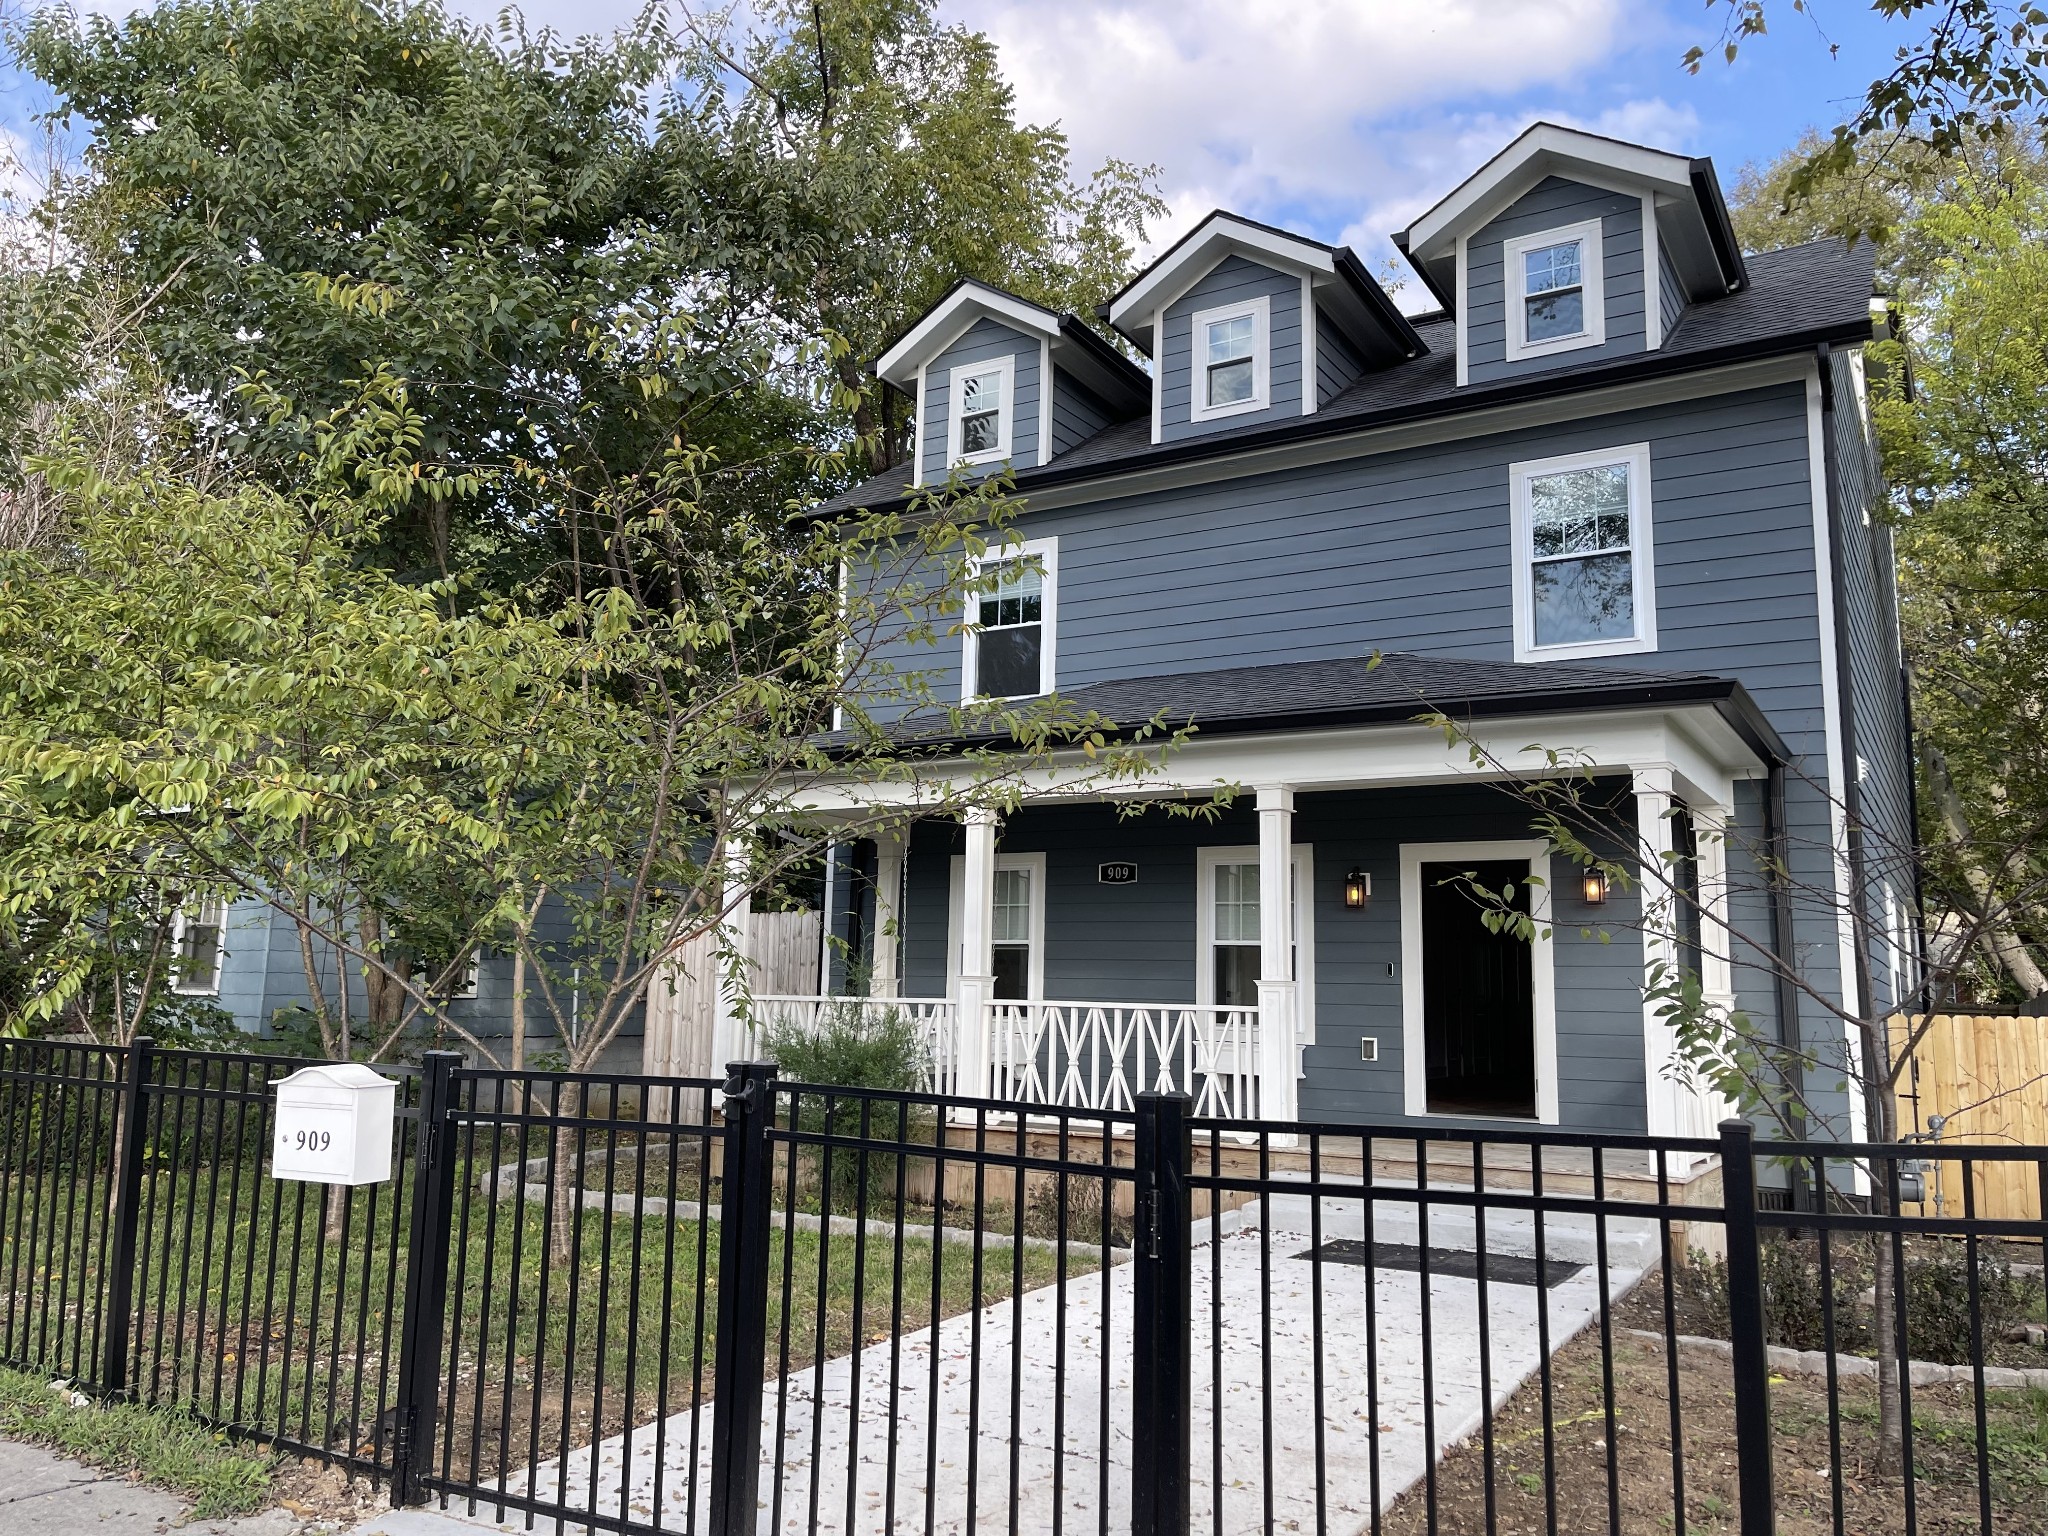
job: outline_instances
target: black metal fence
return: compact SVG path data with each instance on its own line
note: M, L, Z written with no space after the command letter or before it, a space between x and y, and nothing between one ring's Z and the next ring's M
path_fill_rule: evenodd
M346 1191L270 1178L273 1082L302 1063L270 1057L7 1041L0 1056L0 1360L101 1393L180 1407L229 1430L388 1483L396 1503L431 1501L552 1529L628 1533L852 1532L1125 1533L2000 1532L2048 1531L2048 1349L2039 1218L1977 1211L1975 1165L2024 1161L2048 1196L2048 1149L1759 1145L1740 1124L1698 1141L1203 1120L1176 1096L1145 1096L1134 1114L1032 1110L986 1101L776 1082L769 1067L736 1068L729 1082L476 1070L440 1053L401 1070L393 1180Z

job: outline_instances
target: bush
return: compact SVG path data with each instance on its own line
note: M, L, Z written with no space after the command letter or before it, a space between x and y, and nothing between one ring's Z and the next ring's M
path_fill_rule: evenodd
M925 1052L914 1024L904 1011L857 998L827 1005L814 1028L774 1019L761 1032L762 1053L776 1064L778 1079L808 1086L857 1088L906 1095L916 1092L925 1072ZM922 1140L918 1117L903 1099L850 1097L832 1102L828 1126L834 1136L861 1137L865 1112L865 1138L875 1141ZM859 1191L863 1159L856 1150L833 1150L830 1195L838 1201ZM797 1129L819 1135L828 1129L826 1095L809 1091L797 1096ZM872 1152L865 1159L868 1190L872 1195L894 1190L897 1158ZM808 1157L814 1168L823 1166L822 1151Z
M1972 1364L1968 1251L1960 1241L1932 1240L1907 1248L1903 1276L1909 1358L1945 1364ZM1814 1352L1827 1347L1818 1244L1811 1239L1770 1232L1761 1239L1759 1253L1768 1344ZM1879 1327L1896 1327L1892 1318L1878 1318L1874 1302L1875 1256L1873 1238L1842 1237L1829 1244L1835 1350L1842 1353L1873 1354ZM2041 1297L2041 1280L2016 1269L1994 1245L1979 1248L1977 1268L1981 1336L1988 1356L2010 1330L2036 1316ZM1695 1252L1688 1267L1675 1277L1678 1292L1700 1327L1726 1338L1729 1325L1727 1270L1724 1261Z

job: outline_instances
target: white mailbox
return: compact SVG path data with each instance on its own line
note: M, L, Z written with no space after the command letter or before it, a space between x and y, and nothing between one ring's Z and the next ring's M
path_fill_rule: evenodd
M281 1179L349 1186L381 1183L391 1177L396 1082L359 1063L309 1066L275 1083L276 1103L272 1176Z

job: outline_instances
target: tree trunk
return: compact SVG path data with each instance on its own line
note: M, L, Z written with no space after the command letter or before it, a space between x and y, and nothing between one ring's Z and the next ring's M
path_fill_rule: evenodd
M1969 850L1972 838L1967 812L1939 749L1923 741L1919 755L1945 830L1958 847L1958 860L1969 888L1979 904L1988 945L2013 981L2030 998L2048 991L2048 973L2044 973L2010 923L1997 916L1997 894L1991 889L1991 882Z
M575 1234L580 1220L580 1198L583 1183L580 1150L581 1139L568 1122L575 1118L582 1104L582 1084L562 1081L557 1087L552 1118L557 1122L552 1132L552 1185L554 1208L551 1236L551 1256L557 1263L565 1263L571 1258Z

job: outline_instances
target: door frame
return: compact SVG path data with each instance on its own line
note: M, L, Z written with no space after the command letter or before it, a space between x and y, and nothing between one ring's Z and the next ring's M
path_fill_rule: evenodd
M1313 1042L1315 1017L1315 901L1313 844L1293 843L1290 850L1295 886L1295 948L1296 954L1297 1042ZM1246 846L1200 847L1196 850L1195 905L1195 1005L1201 1008L1214 1005L1214 971L1210 951L1213 940L1214 914L1208 899L1211 871L1220 864L1259 864L1259 846Z
M1033 935L1027 985L1027 1003L1045 1001L1046 921L1046 879L1047 857L1044 852L998 853L992 868L997 871L1023 869L1031 874L1030 918ZM964 924L965 855L951 855L949 878L946 996L956 1000L959 995L959 980L962 973L960 945Z
M1555 967L1551 919L1550 846L1542 839L1400 844L1404 1112L1418 1118L1497 1120L1514 1117L1455 1115L1427 1108L1421 866L1428 862L1526 860L1530 873L1530 913L1539 930L1530 947L1536 1114L1534 1123L1549 1126L1560 1123L1557 1066Z

